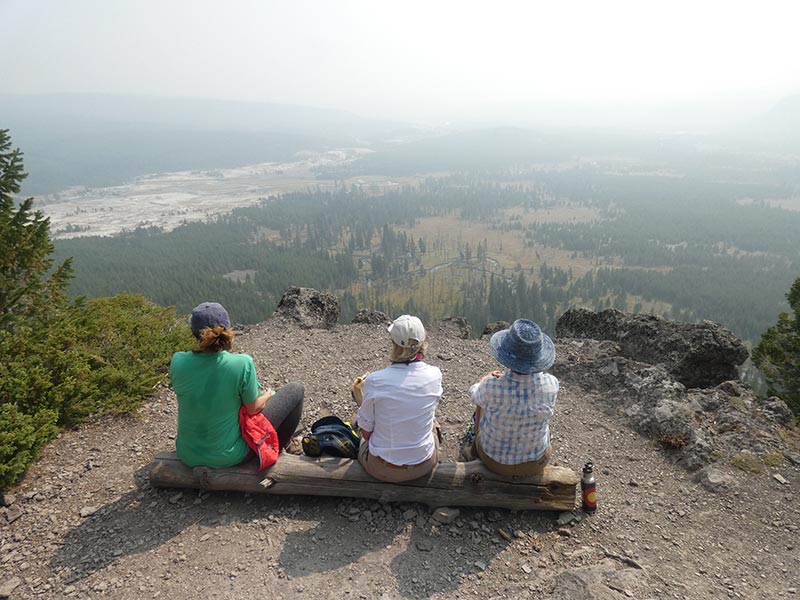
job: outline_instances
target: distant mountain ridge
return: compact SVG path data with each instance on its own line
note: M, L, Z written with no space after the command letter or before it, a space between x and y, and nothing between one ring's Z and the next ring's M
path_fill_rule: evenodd
M199 98L76 93L71 94L23 95L0 95L0 111L3 121L29 123L35 120L75 120L83 122L93 121L117 127L165 127L181 130L244 131L248 132L263 131L332 137L368 136L405 125L400 123L367 119L346 111L297 105Z
M800 136L800 94L796 94L782 99L771 109L753 121L752 125L770 131L786 133L793 133Z
M800 153L800 94L785 97L771 108L732 133L733 140L741 146L750 146L754 149L782 153L788 152L795 155Z

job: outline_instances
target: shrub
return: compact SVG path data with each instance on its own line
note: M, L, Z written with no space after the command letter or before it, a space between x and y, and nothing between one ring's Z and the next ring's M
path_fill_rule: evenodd
M17 480L36 459L40 448L57 433L57 412L53 410L43 409L31 415L20 412L14 404L7 403L0 405L0 489Z
M190 346L192 338L188 327L179 321L173 309L164 309L136 295L119 295L109 298L101 298L63 310L59 318L48 329L19 327L15 333L0 330L0 437L0 489L14 482L35 459L41 446L52 438L60 427L70 427L90 417L133 411L152 393L153 387L165 377L172 353Z
M779 452L774 452L765 454L761 457L764 464L770 467L776 468L782 466L784 461L783 454Z

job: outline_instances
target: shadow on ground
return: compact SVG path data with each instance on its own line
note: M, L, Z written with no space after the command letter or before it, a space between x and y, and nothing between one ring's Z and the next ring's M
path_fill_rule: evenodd
M388 584L387 578L393 578L401 595L410 598L423 598L457 589L465 576L481 573L510 543L499 532L509 537L513 534L531 536L554 531L555 519L546 513L532 512L515 513L503 510L462 509L458 520L450 525L442 525L432 521L423 505L407 505L416 507L421 514L409 520L390 518L377 523L351 522L343 514L321 521L309 529L288 533L278 560L282 570L294 579L327 572L333 572L348 566L367 573L377 589ZM382 553L381 557L369 557L374 553Z
M211 493L195 490L153 489L149 486L146 467L135 473L136 489L100 508L65 536L64 543L50 559L51 570L61 572L63 583L78 582L128 556L146 553L167 543L195 525L214 528L263 519L278 521L273 513L292 519L318 521L309 528L299 531L288 528L276 561L283 573L293 578L336 572L349 567L370 571L376 587L396 587L405 598L422 598L457 589L465 576L480 573L509 545L504 536L517 532L527 536L553 531L556 521L547 513L464 508L456 521L447 525L435 523L424 506L407 504L386 505L384 517L367 520L363 518L373 500L263 496L252 498L236 493ZM400 516L410 511L417 513L411 519ZM352 521L355 516L346 512L351 509L358 515L358 520Z
M50 565L53 570L67 569L63 579L68 583L84 579L128 555L141 554L162 545L197 523L209 526L227 525L232 522L245 522L255 517L253 509L245 500L244 495L235 495L235 502L228 493L207 493L194 490L154 489L149 486L147 468L143 467L135 472L136 489L124 495L116 501L101 507L66 535L63 544L51 558Z

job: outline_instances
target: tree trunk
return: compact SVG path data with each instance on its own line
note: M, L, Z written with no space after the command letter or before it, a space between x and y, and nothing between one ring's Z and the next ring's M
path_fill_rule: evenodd
M575 506L575 491L580 478L574 471L563 467L547 466L542 476L516 480L491 473L479 460L468 463L446 462L438 464L431 473L417 480L400 484L381 482L368 475L357 461L330 457L314 458L283 454L275 465L259 474L255 461L228 468L188 467L172 452L158 454L149 467L151 484L158 487L181 487L280 495L303 495L371 498L384 502L402 501L423 503L432 507L447 506L482 506L522 510L572 510Z

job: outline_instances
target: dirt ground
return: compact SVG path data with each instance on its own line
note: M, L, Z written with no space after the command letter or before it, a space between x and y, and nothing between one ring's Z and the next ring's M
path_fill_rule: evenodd
M635 433L604 407L608 402L563 379L553 424L554 463L578 470L585 461L594 461L598 482L598 513L577 521L559 513L463 508L453 522L441 525L431 518L432 508L416 504L382 504L374 501L315 497L277 497L150 488L146 468L157 452L174 449L177 409L172 391L162 386L138 414L87 425L59 435L20 484L4 494L9 506L0 517L0 597L21 598L271 598L447 599L540 598L551 599L800 598L800 515L796 492L800 482L800 468L791 462L757 473L746 473L724 464L716 466L729 482L710 492L651 440ZM306 384L305 427L325 414L348 416L353 412L348 389L352 377L386 365L387 335L381 326L356 325L327 330L304 330L272 320L254 327L237 338L240 349L254 355L262 382L275 387L295 379ZM432 335L428 360L443 370L445 393L437 415L445 431L444 457L455 460L459 437L472 413L466 389L482 374L496 368L487 342Z

